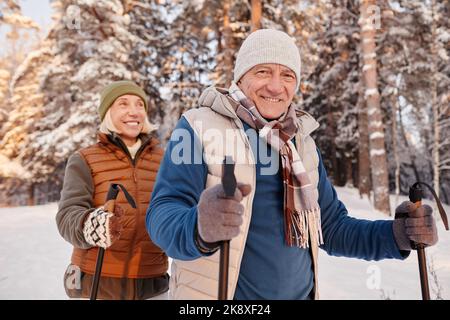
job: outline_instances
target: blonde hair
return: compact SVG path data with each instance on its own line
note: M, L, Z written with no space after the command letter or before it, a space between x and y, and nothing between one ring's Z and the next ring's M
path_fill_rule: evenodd
M111 109L109 109L100 125L99 131L106 134L109 134L113 132L120 134L120 133L113 123L111 116ZM148 134L152 132L153 131L157 130L158 127L154 124L150 123L150 122L147 116L146 116L144 120L143 127L141 131L141 133Z

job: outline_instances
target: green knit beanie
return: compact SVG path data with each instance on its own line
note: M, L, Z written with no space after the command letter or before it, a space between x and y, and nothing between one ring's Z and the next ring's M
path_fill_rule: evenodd
M110 84L104 88L101 92L101 96L100 105L98 111L102 122L108 110L117 98L121 96L126 94L130 94L138 96L143 100L146 112L147 110L148 112L147 97L144 91L137 85L134 82L125 80L126 81L117 81Z

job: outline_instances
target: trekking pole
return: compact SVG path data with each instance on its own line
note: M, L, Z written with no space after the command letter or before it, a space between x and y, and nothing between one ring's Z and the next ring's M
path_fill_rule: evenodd
M228 300L228 282L229 262L230 240L225 240L221 242L220 255L219 273L219 277L218 300ZM234 172L235 164L231 156L225 156L223 163L222 172L222 183L223 187L226 197L233 197L234 195L237 184Z
M436 193L431 186L425 183L421 182L417 182L409 189L409 198L411 202L415 203L416 208L420 207L423 196L423 191L420 185L426 186L431 192L436 201L438 209L446 230L449 230L447 216L439 199ZM425 244L412 242L412 248L417 250L420 277L422 297L423 300L430 300L430 295L428 279L427 272L427 268L425 250Z
M104 209L109 212L114 212L115 203L115 199L117 198L119 191L119 187L123 191L125 196L127 200L133 208L137 208L135 202L131 195L128 192L122 184L112 183L109 188L107 195L105 204ZM97 296L102 267L105 250L104 248L99 247L98 250L95 272L91 290L90 300L96 300Z

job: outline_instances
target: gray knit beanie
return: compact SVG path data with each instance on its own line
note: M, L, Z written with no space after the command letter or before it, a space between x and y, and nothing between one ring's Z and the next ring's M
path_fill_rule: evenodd
M245 73L258 64L273 63L279 64L290 68L296 75L296 90L298 89L300 81L301 63L300 53L294 39L284 32L272 29L260 29L250 34L244 41L241 46L237 56L234 71L234 82L238 82Z

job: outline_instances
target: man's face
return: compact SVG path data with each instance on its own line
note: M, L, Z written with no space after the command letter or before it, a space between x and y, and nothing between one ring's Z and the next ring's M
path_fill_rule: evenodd
M260 114L267 119L278 119L282 114L286 112L293 99L295 92L297 79L295 73L290 69L284 66L277 64L260 64L251 69L238 81L238 85L245 95L254 102Z

